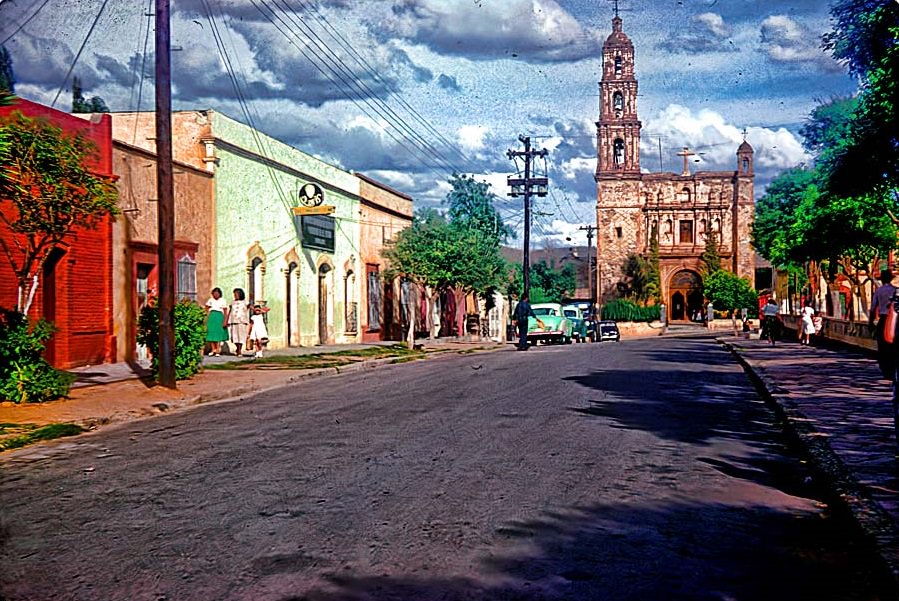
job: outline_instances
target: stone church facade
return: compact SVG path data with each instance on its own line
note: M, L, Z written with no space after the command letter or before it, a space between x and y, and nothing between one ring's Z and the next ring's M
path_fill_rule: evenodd
M688 320L703 304L700 258L710 235L715 235L723 267L753 282L755 257L749 241L754 211L753 188L753 149L745 140L736 151L734 171L690 173L689 157L693 155L686 147L679 155L685 160L682 173L647 173L640 169L640 124L636 104L638 84L635 74L634 46L622 29L622 19L616 15L613 20L613 30L602 47L602 78L599 83L600 111L597 127L597 165L595 175L597 186L597 296L601 304L618 297L625 288L622 266L630 254L648 255L653 236L659 240L661 296L667 308L668 320Z

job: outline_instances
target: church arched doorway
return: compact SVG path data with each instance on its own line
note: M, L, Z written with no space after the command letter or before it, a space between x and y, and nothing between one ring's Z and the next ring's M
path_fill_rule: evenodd
M669 284L669 316L672 321L680 321L691 320L696 313L702 311L703 305L702 280L698 273L688 270L682 270L675 273L672 277Z

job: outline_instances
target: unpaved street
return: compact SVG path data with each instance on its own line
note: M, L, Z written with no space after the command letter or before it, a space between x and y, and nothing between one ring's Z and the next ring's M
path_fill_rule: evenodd
M787 450L772 417L732 358L711 339L668 338L454 356L312 381L243 401L207 405L47 446L58 451L41 460L1 457L0 597L6 600L245 600L260 601L373 599L660 600L879 600L868 555L842 520L826 510L800 461Z

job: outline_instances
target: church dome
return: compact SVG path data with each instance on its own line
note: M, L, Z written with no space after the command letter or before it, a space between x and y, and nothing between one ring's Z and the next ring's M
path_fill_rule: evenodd
M616 15L613 19L613 30L606 40L603 46L621 45L632 46L632 43L627 35L622 31L622 19Z

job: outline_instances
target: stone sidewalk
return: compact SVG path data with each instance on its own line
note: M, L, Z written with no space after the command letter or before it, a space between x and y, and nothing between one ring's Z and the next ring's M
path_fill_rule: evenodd
M274 366L243 370L205 370L188 380L178 382L176 391L161 387L152 382L147 365L122 363L90 366L73 370L78 379L68 398L39 404L0 403L0 424L32 424L38 426L66 422L75 423L88 429L163 413L206 402L226 400L286 386L304 379L373 368L396 361L397 357L363 359L344 366L297 369L285 369ZM418 340L428 356L451 352L491 351L511 347L507 344L484 341L467 341L454 339ZM291 348L265 352L267 357L312 355L365 349L377 346L391 346L397 342L378 342L369 344L338 345ZM203 357L204 365L239 361L254 362L251 356L241 358L227 355L219 357Z
M803 346L793 341L782 341L772 347L765 340L723 337L718 340L731 350L784 420L786 429L807 452L813 468L825 485L848 510L877 549L895 583L899 585L899 458L896 448L892 412L890 383L882 378L875 360L867 353L829 346Z

